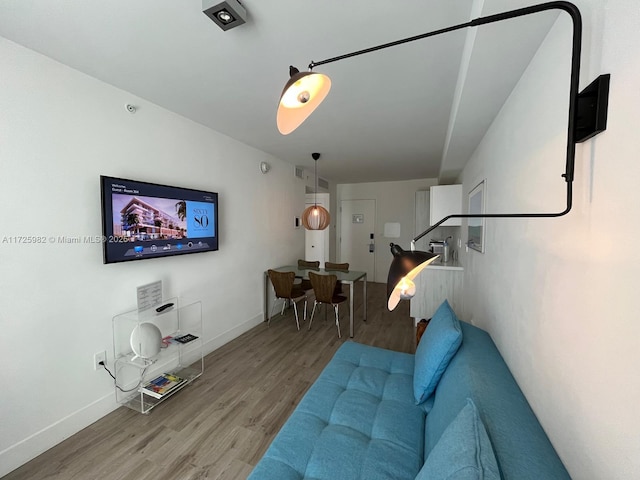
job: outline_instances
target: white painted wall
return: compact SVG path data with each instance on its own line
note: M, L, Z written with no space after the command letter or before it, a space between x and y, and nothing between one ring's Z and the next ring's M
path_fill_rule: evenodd
M106 372L93 370L93 354L105 349L112 360L112 316L135 307L136 286L163 279L165 296L183 295L202 299L206 350L211 350L263 321L263 272L270 266L292 263L304 254L304 229L293 229L293 220L304 204L304 181L294 178L292 166L202 126L0 38L0 203L2 210L0 225L0 330L3 339L0 351L3 379L0 394L0 477L115 408L113 383ZM103 266L101 244L11 244L5 238L23 235L52 236L101 235L99 178L102 174L219 192L220 250L216 252ZM266 176L259 171L259 162L265 160L273 166ZM134 116L125 111L126 102L140 107Z
M640 205L640 145L637 132L640 121L640 8L636 0L577 0L583 14L585 42L581 88L602 73L611 73L608 131L578 147L573 211L559 219L486 220L486 254L471 252L461 257L465 265L465 315L479 326L488 329L573 478L599 480L640 478L640 374L640 321L638 317L638 280L640 276L640 254L637 246L640 230L636 205ZM481 178L487 178L487 212L524 211L561 211L565 206L563 173L568 80L569 22L564 13L462 174L465 196Z
M398 244L407 250L414 236L415 218L415 191L424 190L437 183L437 178L406 181L381 182L369 183L345 184L337 185L337 206L338 210L342 200L359 200L372 199L376 200L376 226L375 241L376 245L375 258L375 277L373 281L386 284L389 269L392 259L389 246L391 242ZM401 223L401 238L384 238L384 224L388 222ZM337 221L336 245L339 253L340 222ZM348 261L348 259L338 259L336 261Z

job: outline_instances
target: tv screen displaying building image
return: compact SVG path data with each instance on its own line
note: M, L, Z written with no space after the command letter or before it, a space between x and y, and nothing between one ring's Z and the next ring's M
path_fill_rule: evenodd
M218 193L212 192L104 176L100 176L101 182L104 263L111 263L218 250Z

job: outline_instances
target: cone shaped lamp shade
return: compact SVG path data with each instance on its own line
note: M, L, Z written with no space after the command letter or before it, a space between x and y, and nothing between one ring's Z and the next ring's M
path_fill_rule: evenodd
M388 310L392 312L402 299L410 299L415 293L415 287L413 280L426 266L438 258L440 256L429 252L417 251L406 251L397 245L391 243L391 251L394 257L391 266L389 270L387 288L388 305Z
M281 96L277 113L277 126L280 133L286 135L293 131L306 120L307 117L317 108L327 95L331 87L331 81L328 76L322 74L311 72L300 72L294 67L290 67L291 77L285 86Z

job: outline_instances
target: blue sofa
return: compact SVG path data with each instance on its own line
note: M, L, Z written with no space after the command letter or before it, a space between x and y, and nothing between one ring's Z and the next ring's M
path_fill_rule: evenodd
M295 409L249 477L250 480L427 479L570 479L567 472L490 337L485 331L458 320L446 301L437 311L423 336L415 356L351 342L343 344Z

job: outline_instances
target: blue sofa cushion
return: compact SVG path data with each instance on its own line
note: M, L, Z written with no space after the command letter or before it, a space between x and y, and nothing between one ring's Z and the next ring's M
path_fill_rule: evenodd
M426 458L434 462L433 452L447 444L447 430L471 397L488 436L502 480L571 480L567 472L487 332L464 322L459 322L463 333L462 343L437 385L436 392L422 404L416 406L413 388L414 356L349 342L342 346L301 401L254 469L248 480L327 480L331 479L368 480L414 480ZM427 417L426 405L432 401L433 405ZM435 477L448 470L438 468Z
M425 410L414 403L412 378L414 369L414 356L348 341L342 345L300 402L249 477L250 480L333 480L340 478L378 480L384 479L413 480L424 463Z
M445 430L443 434L429 455L415 480L500 480L500 475L490 441L475 405L471 399L467 399L467 403Z
M426 427L425 458L429 457L450 423L465 405L467 398L471 398L476 406L491 442L503 480L566 480L570 478L539 422L487 332L465 322L460 322L463 334L463 342L439 382L433 407L428 416Z
M456 353L462 342L462 333L459 321L446 299L436 311L418 345L415 356L415 367L413 385L415 400L417 404L424 402L433 394L443 373L446 369L451 359Z

